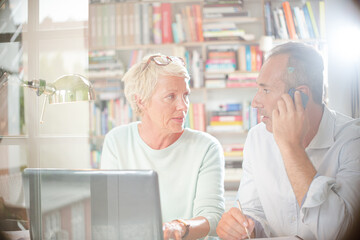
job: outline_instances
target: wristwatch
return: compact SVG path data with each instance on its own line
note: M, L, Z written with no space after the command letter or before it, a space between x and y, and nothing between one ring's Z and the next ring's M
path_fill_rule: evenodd
M190 224L185 221L182 219L176 219L173 221L176 221L184 225L186 230L185 229L185 233L182 237L182 239L185 239L186 237L189 233L190 228Z

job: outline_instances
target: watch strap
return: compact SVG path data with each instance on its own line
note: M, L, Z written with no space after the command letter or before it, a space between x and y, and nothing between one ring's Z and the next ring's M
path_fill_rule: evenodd
M184 225L185 227L185 233L182 237L182 239L186 238L186 237L189 233L190 228L190 224L185 221L182 219L176 219L174 220Z

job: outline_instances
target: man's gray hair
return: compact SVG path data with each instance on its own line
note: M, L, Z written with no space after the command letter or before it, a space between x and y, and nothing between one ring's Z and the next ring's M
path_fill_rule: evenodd
M304 43L294 42L288 42L288 43L280 45L272 49L269 56L268 55L268 60L275 56L280 55L288 55L288 61L287 66L283 74L285 83L287 83L289 87L296 87L300 85L307 85L310 89L315 103L322 104L323 101L324 83L323 77L324 65L323 59L321 53L312 46Z

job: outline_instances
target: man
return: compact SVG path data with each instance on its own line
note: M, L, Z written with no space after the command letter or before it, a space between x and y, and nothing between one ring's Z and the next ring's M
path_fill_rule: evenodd
M296 235L304 239L340 239L351 225L358 211L360 192L360 119L355 120L328 109L323 102L323 73L324 67L321 55L312 47L305 44L291 42L274 48L264 64L257 80L258 90L252 103L262 118L262 122L250 130L244 148L243 174L237 197L241 203L243 213L237 208L232 208L222 216L217 228L218 236L224 240L247 238L245 227L252 237L292 236ZM307 106L303 107L300 91L308 96ZM296 88L294 102L288 93L290 88Z

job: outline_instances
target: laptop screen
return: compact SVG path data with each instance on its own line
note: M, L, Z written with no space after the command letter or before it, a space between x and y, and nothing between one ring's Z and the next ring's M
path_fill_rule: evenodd
M30 233L32 239L96 239L163 239L161 212L157 172L143 170L135 171L113 170L78 170L56 169L28 169L24 170L24 184L26 201L30 222Z

